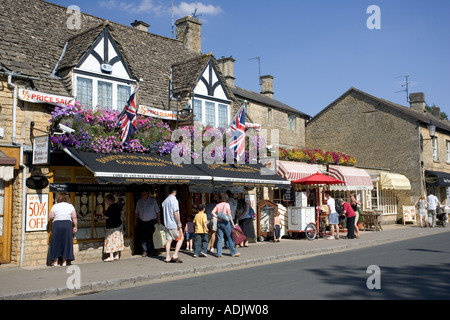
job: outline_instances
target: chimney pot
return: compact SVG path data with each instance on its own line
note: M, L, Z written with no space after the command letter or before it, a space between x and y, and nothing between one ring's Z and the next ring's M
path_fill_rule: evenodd
M232 87L235 87L234 80L235 82L234 71L234 63L236 60L231 56L227 58L223 57L221 59L217 60L219 67L228 85Z
M201 21L197 19L190 16L185 17L180 19L175 22L176 30L176 38L184 42L185 47L189 50L197 53L201 53L201 25L202 25Z
M422 92L418 92L420 93L411 93L409 97L410 97L410 108L413 110L421 112L425 112L425 94Z
M271 75L260 76L261 84L261 94L262 94L270 98L273 98L274 93L273 86L273 81L274 77Z
M147 32L150 25L142 21L135 20L135 21L131 23L132 27L142 31L146 31Z

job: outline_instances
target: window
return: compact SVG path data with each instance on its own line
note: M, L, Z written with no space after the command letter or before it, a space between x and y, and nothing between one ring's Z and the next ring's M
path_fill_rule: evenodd
M193 105L193 110L194 116L196 121L198 121L202 122L203 115L202 110L202 101L200 100L194 100Z
M100 81L98 81L98 101L97 106L107 108L111 108L113 104L112 103L112 83Z
M288 118L289 130L294 131L295 131L296 127L296 116L294 115L288 115Z
M268 126L272 126L272 109L270 108L268 108Z
M205 104L205 123L206 125L210 125L212 127L216 127L215 114L215 104L211 102L206 101Z
M446 142L446 162L449 163L450 163L450 142L448 139Z
M76 85L77 91L76 98L79 103L84 106L90 107L91 109L92 105L92 94L93 84L91 79L84 78L80 77L77 77L77 87Z
M193 110L194 116L196 121L202 122L204 125L208 125L215 128L216 127L227 128L230 122L229 117L229 105L214 102L200 99L193 99Z
M439 156L438 143L438 139L437 137L432 139L432 153L433 161L439 161Z
M115 81L105 81L94 78L96 77L80 76L75 76L75 86L76 90L75 95L76 99L80 104L89 108L98 107L122 111L128 100L131 94L131 86Z
M117 88L117 107L119 111L121 111L125 105L126 105L131 94L131 88L128 86L122 85L118 85Z
M70 192L70 198L69 202L73 204L76 210L78 223L77 228L78 230L75 234L75 240L82 240L103 239L105 236L105 227L106 223L103 214L106 210L105 198L107 194L111 193L115 195L117 202L122 206L124 211L126 210L126 193L121 191L113 192L101 192L80 191L76 192ZM84 168L60 168L52 168L53 176L53 183L72 183L90 185L94 183L94 177L91 171ZM123 226L126 226L126 215L122 215L122 220Z
M228 122L228 109L227 105L222 104L218 104L218 126L222 128L227 128L229 123Z

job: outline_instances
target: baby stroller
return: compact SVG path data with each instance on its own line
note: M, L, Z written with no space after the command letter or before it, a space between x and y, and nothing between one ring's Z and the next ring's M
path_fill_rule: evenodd
M443 225L441 226L446 227L447 219L447 214L443 207L440 207L436 215L436 225Z

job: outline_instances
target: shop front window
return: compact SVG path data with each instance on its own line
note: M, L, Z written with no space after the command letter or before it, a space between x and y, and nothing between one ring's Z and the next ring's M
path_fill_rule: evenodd
M110 193L114 195L119 205L123 208L122 223L126 227L126 192L99 192L79 191L70 193L70 202L74 205L77 216L77 231L75 234L75 240L83 240L104 239L106 231L106 221L104 215L108 207L105 202L105 197ZM94 184L94 178L92 173L88 170L84 168L53 168L53 183L71 183L88 186Z

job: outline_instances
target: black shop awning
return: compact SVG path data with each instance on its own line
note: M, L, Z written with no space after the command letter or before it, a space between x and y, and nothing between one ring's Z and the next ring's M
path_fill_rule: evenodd
M125 153L111 154L106 154L80 151L73 148L68 148L64 150L74 159L93 173L99 183L128 184L202 184L211 185L212 177L198 169L194 164L186 164L178 165L173 163L170 156L164 156L144 154Z
M214 164L209 165L204 163L202 164L197 164L196 166L207 175L212 176L214 186L236 186L259 187L274 187L285 188L290 187L290 182L281 177L274 172L272 173L261 164Z
M437 186L450 187L450 174L445 172L433 171L427 171L429 170L425 171L425 180L428 185L433 186Z

